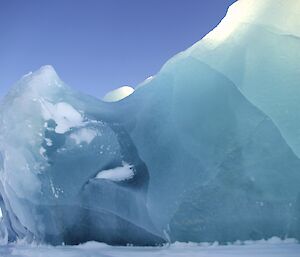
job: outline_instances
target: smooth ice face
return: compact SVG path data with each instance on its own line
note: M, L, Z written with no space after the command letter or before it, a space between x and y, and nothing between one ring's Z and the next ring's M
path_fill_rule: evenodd
M148 198L150 215L157 226L168 231L172 241L216 241L224 242L240 240L268 238L274 236L284 237L296 235L295 227L297 198L300 192L300 161L291 150L272 121L245 98L230 80L207 65L192 57L181 59L174 59L169 61L155 78L139 89L129 98L114 105L120 121L126 127L143 160L147 165L150 175Z
M52 67L46 66L35 72L22 78L7 96L1 106L0 121L1 132L0 141L0 190L1 194L0 205L5 214L0 232L5 239L23 238L56 244L65 243L74 244L91 240L96 240L114 244L125 244L129 243L146 245L160 243L164 241L149 219L145 200L149 177L146 165L141 160L129 136L121 126L107 119L105 105L97 100L74 92L60 80Z
M300 89L299 85L300 77L300 39L300 2L296 0L264 0L260 1L250 0L240 0L231 6L224 20L211 32L203 39L175 58L185 58L189 56L202 61L223 74L235 83L247 99L257 106L273 120L288 143L296 154L300 157L300 113L294 110L300 109Z
M300 36L299 20L300 10L300 3L296 0L264 0L260 1L252 0L238 0L230 7L225 18L220 23L215 29L206 35L202 41L204 41L212 46L216 46L222 43L231 36L234 36L243 24L249 24L266 27L276 31L282 34L286 34Z

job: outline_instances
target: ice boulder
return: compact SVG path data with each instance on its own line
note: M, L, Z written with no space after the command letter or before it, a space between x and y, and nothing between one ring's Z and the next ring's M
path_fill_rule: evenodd
M36 72L24 76L7 95L1 106L0 117L0 157L0 206L4 214L0 232L9 240L21 238L54 244L75 244L91 240L95 240L112 244L122 244L153 245L164 241L161 235L153 226L148 215L146 204L146 195L149 177L147 167L140 157L129 135L123 127L109 119L109 114L101 101L74 92L60 80L51 66L45 66Z

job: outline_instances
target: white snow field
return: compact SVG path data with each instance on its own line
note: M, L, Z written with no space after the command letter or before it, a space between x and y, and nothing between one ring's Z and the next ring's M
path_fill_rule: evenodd
M242 244L238 242L231 245L218 245L217 243L211 244L204 243L200 244L192 243L175 243L169 246L157 247L115 247L100 243L92 242L77 246L60 246L56 247L50 246L37 246L24 244L10 245L0 249L0 257L11 257L15 256L22 257L129 257L156 257L160 256L169 257L238 257L300 257L300 245L296 240L290 239L282 241L277 238L272 238L272 239L253 242L249 241Z

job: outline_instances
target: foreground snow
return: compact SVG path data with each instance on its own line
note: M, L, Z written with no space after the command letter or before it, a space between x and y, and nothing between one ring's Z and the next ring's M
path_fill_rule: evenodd
M222 246L216 243L212 244L180 243L175 243L169 246L159 247L113 247L105 244L93 242L89 242L85 244L77 246L57 246L59 247L29 245L23 244L11 245L0 248L0 257L6 257L16 256L21 257L103 257L124 257L128 256L137 257L160 256L181 257L185 256L190 257L231 257L235 256L244 257L251 257L255 256L264 257L300 257L300 244L298 244L296 240L290 239L282 241L276 238L273 238L267 241L245 242L242 244L238 242L232 245Z

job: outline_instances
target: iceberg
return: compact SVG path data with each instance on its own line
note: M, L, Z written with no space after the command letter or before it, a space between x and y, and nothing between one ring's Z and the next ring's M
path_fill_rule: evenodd
M22 238L27 240L55 244L77 244L92 240L113 244L156 245L167 241L198 242L234 242L238 240L260 240L275 237L283 238L291 237L300 238L300 136L299 131L300 119L296 111L300 102L298 62L299 58L299 1L265 0L257 3L252 0L239 0L230 8L227 15L217 28L192 47L170 59L155 76L151 76L134 89L119 89L109 93L102 101L75 91L63 83L51 66L44 66L39 70L23 77L11 90L0 106L0 204L3 215L0 227L0 234L7 242Z

